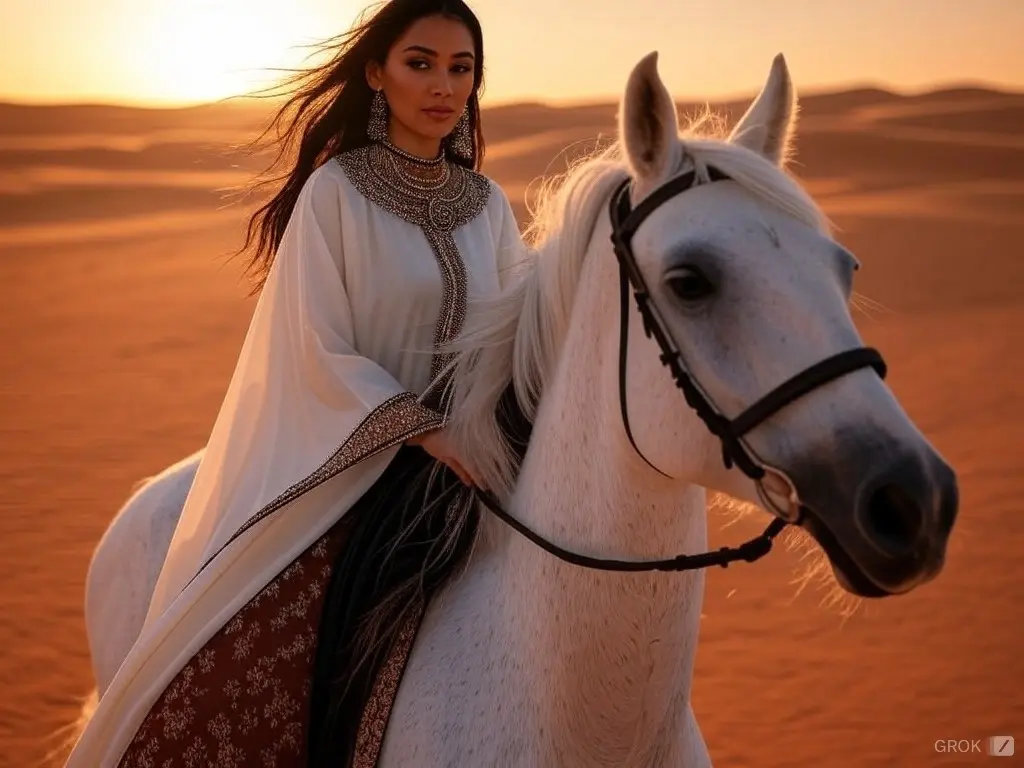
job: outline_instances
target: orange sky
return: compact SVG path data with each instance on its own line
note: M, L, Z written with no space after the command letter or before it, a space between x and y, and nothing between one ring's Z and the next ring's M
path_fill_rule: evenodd
M814 90L858 84L880 84L900 90L927 88L940 83L987 83L1024 91L1024 54L1020 53L1024 16L1024 0L622 0L470 0L485 27L487 76L486 101L493 103L529 98L556 101L592 100L618 93L631 66L648 50L660 50L662 74L677 96L715 97L749 92L760 86L774 53L785 52L799 89ZM4 25L0 26L0 99L36 102L97 100L136 103L186 103L224 97L268 82L266 68L298 65L303 52L294 46L343 31L364 3L353 0L2 0Z

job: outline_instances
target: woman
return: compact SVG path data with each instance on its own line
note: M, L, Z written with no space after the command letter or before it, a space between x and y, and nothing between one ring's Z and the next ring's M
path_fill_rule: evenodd
M341 40L333 60L301 77L302 88L282 111L298 107L284 143L295 141L299 156L277 194L251 221L246 244L259 243L251 263L261 293L239 360L157 584L143 632L112 683L67 763L74 766L209 765L236 766L374 765L400 674L425 605L467 550L474 524L455 542L445 535L454 516L469 514L471 468L446 443L441 346L458 334L473 297L493 294L523 247L509 203L499 188L476 171L483 153L478 96L483 70L482 34L477 18L461 0L391 0Z

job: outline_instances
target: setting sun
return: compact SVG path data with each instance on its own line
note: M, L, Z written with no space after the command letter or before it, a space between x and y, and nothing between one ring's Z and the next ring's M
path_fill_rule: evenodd
M710 98L749 93L752 81L777 52L784 51L805 90L868 85L912 89L957 83L983 82L1016 89L1024 82L1024 58L1020 57L1017 31L1024 23L1024 4L1016 0L985 0L983 12L971 4L947 4L939 15L927 0L907 0L894 4L855 4L834 0L781 0L769 5L753 0L724 0L686 5L636 0L624 6L588 0L516 0L471 0L485 31L487 58L486 102L525 100L573 102L610 99L637 57L656 49L679 97ZM4 25L0 25L0 99L34 102L100 101L127 104L187 104L250 92L281 79L279 69L303 67L309 44L342 33L372 0L100 0L84 5L77 0L2 0Z
M138 45L142 48L132 58L139 67L138 77L148 83L151 91L170 101L201 101L245 93L268 85L282 76L280 69L298 67L311 51L306 45L323 36L324 24L314 11L296 4L286 15L281 13L281 3L276 0L180 0L156 6L150 13L147 28L138 30Z

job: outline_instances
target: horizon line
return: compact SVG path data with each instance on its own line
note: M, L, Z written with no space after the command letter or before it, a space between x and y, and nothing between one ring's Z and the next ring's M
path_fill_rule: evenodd
M206 100L186 100L137 97L87 96L75 100L54 98L28 99L0 93L0 105L28 108L68 108L95 107L175 111L220 106L254 106L262 101L272 103L285 100L285 96L241 94ZM878 91L901 97L912 97L959 90L980 90L1007 96L1024 95L1024 87L1015 88L995 82L977 78L971 79L940 81L914 88L898 87L878 81L866 80L828 86L811 87L798 91L799 99L810 98L862 91ZM622 94L605 94L574 98L555 98L524 94L520 96L489 101L484 94L480 106L485 109L532 105L558 109L603 106L618 103ZM743 92L724 93L716 96L672 96L676 102L717 104L752 100L758 93L757 88Z

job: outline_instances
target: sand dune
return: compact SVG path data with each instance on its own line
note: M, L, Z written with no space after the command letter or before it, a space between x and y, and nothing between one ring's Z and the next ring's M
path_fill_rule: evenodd
M962 509L946 572L938 582L906 598L866 605L848 619L819 604L822 592L795 593L799 558L783 549L755 566L711 572L693 701L713 757L719 766L934 766L978 761L933 752L935 739L979 739L1024 729L1024 663L1017 620L1024 592L1019 553L1024 545L1024 474L1015 448L1024 411L1022 394L1024 184L1023 95L959 87L910 97L871 88L805 98L795 170L834 218L841 239L865 264L856 288L869 298L856 315L867 341L880 347L890 362L890 383L919 425L960 471ZM0 326L5 352L0 358L0 646L0 766L32 766L45 753L47 735L74 717L75 701L90 685L81 612L83 579L91 549L133 482L201 446L215 414L253 306L236 264L222 258L239 244L242 209L229 207L221 189L245 180L262 162L231 148L259 127L263 112L250 105L155 111L91 105L47 108L0 105ZM488 171L505 187L525 221L524 198L537 175L562 171L568 158L615 132L615 107L609 103L567 108L522 104L487 109ZM713 524L713 545L738 541L761 521L743 521L724 530ZM733 119L746 105L738 102L718 106Z

